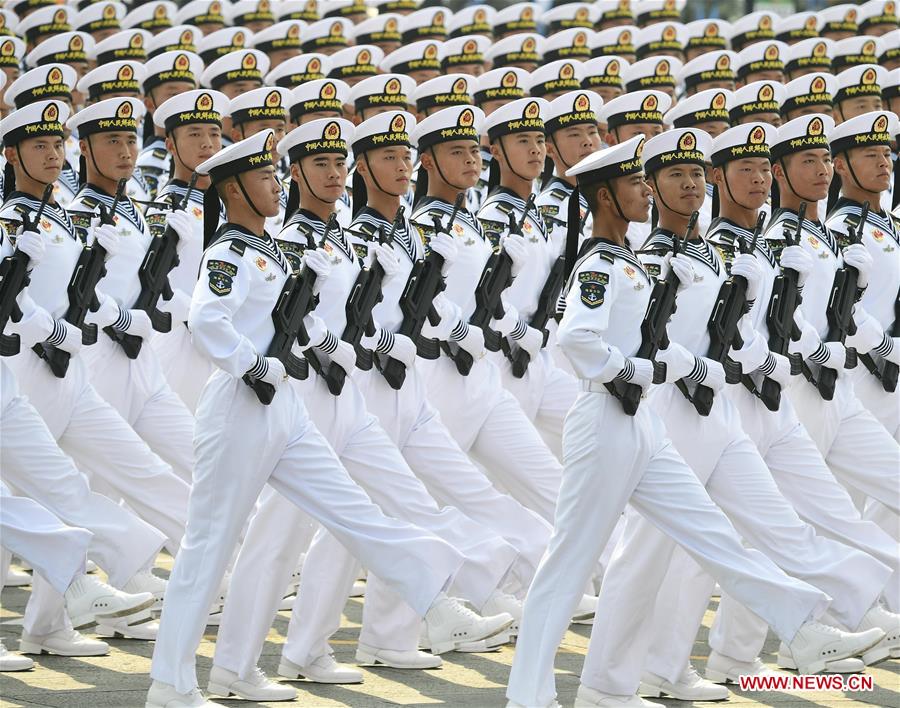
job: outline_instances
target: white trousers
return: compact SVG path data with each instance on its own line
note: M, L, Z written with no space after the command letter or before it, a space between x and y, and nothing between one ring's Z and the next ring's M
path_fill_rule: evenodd
M152 678L173 685L182 693L196 687L195 653L206 623L206 617L242 527L263 486L267 483L315 518L370 569L400 591L406 601L423 616L439 592L447 588L463 561L461 554L443 540L418 527L386 517L348 476L329 444L313 426L297 390L289 384L279 388L271 405L262 405L244 382L218 370L209 380L199 402L194 436L196 464L185 537L169 580L151 672Z
M781 636L790 639L810 616L819 616L829 604L827 595L807 584L788 576L761 553L744 548L736 531L665 436L664 424L648 405L642 405L635 416L626 416L616 398L601 392L581 392L566 420L564 436L565 465L553 536L547 553L528 593L507 694L510 699L527 706L546 705L555 698L554 657L585 584L621 513L627 503L686 548L726 587L764 616ZM586 665L605 639L596 619ZM581 679L588 687L594 684L593 676L586 672ZM600 597L607 591L605 579Z
M29 350L8 360L22 391L43 419L60 448L72 457L80 470L92 472L105 486L110 488L142 519L163 533L173 548L178 550L187 517L188 484L174 474L171 468L150 450L147 445L112 406L99 395L88 380L88 372L80 355L72 357L66 378L56 378L45 363Z
M893 438L900 443L900 390L890 393L886 392L879 381L866 370L864 366L860 364L848 374L852 381L855 394L865 408L879 420Z
M829 612L855 627L881 593L892 572L891 567L856 549L815 533L813 527L802 520L780 491L753 440L744 432L738 408L728 395L717 394L710 416L701 418L690 403L674 386L667 386L650 398L654 409L660 411L673 444L748 544L759 550L786 572L815 586L833 598ZM666 656L667 673L677 679L685 666L710 595L705 584L696 595L687 595L686 586L666 575L676 543L632 510L628 515L625 537L604 578L595 625L601 631L596 634L583 671L583 683L606 693L625 695L636 694L649 649ZM655 625L654 605L678 619L662 620L669 631L661 637ZM752 411L758 402L743 388L734 394ZM844 490L832 479L838 495ZM656 661L650 671L661 670ZM837 518L835 525L849 525ZM827 467L819 472L829 477Z
M159 333L153 337L150 343L157 355L161 369L170 387L179 397L192 414L196 411L197 404L204 385L215 369L214 365L193 346L190 333L185 323L173 323L172 330L168 333Z

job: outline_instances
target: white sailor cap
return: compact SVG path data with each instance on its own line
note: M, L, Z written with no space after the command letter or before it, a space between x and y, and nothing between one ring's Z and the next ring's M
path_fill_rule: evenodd
M900 68L889 70L882 85L882 98L886 101L896 98L900 95Z
M647 26L651 23L656 23L674 20L677 21L681 19L681 14L686 4L686 0L640 0L635 3L633 10L635 14L635 24L641 27Z
M257 81L262 84L263 77L269 69L269 59L265 54L253 49L247 49L232 52L216 60L206 68L201 77L200 82L202 86L217 89L228 83L240 81Z
M834 41L827 38L815 38L806 39L789 46L784 70L788 73L800 70L830 71L834 46Z
M349 79L370 77L375 75L379 72L378 67L384 58L384 51L374 45L356 45L339 51L331 55L331 69L328 75L331 78Z
M24 55L26 47L25 43L17 37L5 36L0 37L0 67L16 67L18 68Z
M126 97L121 97L102 100L83 108L70 116L66 123L68 129L82 139L94 134L106 132L132 132L136 133L145 113L145 107L140 99Z
M834 103L838 103L844 100L858 97L871 95L880 96L882 83L887 77L887 72L883 67L876 65L861 64L844 70L836 75L837 83L837 90L834 96Z
M27 42L33 43L38 37L64 33L72 31L76 11L73 7L66 5L53 5L38 8L19 22L16 30L18 35L25 38Z
M413 101L418 111L423 112L433 108L441 108L460 105L473 105L473 99L472 94L475 82L474 77L464 74L447 74L427 81L416 87L413 93Z
M113 94L132 93L141 94L142 83L145 73L144 66L138 62L124 60L112 62L101 65L85 74L77 83L77 90L88 97L92 101L100 100Z
M779 20L776 27L776 39L783 41L789 44L800 41L818 37L818 19L815 12L799 12L788 16Z
M833 46L832 65L833 72L839 72L849 67L864 64L878 64L879 59L885 48L882 38L864 35L851 37L835 41Z
M230 101L230 113L232 124L236 126L248 122L262 120L282 120L287 122L289 108L294 102L293 92L289 89L276 87L262 87L241 94Z
M853 4L842 4L824 8L817 12L818 20L818 27L820 34L825 34L831 32L837 33L846 32L857 33L859 29L858 24L858 6Z
M77 72L71 66L62 64L49 64L27 71L6 88L4 95L4 100L7 105L18 109L37 101L56 99L71 102L71 94L77 81Z
M630 65L627 61L615 56L601 56L582 63L582 88L589 89L604 87L612 87L624 90L623 74Z
M541 45L541 53L544 61L548 62L560 59L568 59L587 60L592 56L591 41L594 34L593 30L576 27L559 31L545 38Z
M775 127L766 123L758 122L752 122L731 127L713 139L710 157L711 164L715 167L721 166L728 162L741 159L762 157L770 159L770 145L777 135L777 131Z
M879 58L879 62L883 65L900 60L900 28L890 31L881 36L882 41L885 48Z
M635 39L635 53L638 58L643 58L653 53L664 52L668 54L676 53L682 53L687 41L687 30L683 24L676 22L661 22L639 30Z
M350 102L351 89L345 82L334 79L320 79L302 83L293 90L289 112L291 120L298 124L301 118L309 113L334 112L340 115L344 105Z
M301 50L301 34L307 23L300 20L283 20L255 33L250 40L250 46L266 53L273 51L289 49Z
M339 49L349 46L349 38L352 34L353 23L345 18L329 18L310 23L301 34L302 48L304 52L319 52L324 49Z
M477 78L473 97L477 106L488 102L500 100L511 101L525 97L528 92L529 73L521 68L511 67L492 69Z
M768 80L763 80L750 83L734 92L729 96L728 108L732 123L737 123L741 119L751 115L763 113L780 113L785 94L784 85L779 82Z
M94 2L78 12L73 18L72 22L74 30L90 33L111 29L116 30L123 29L122 21L127 12L125 5L114 0L108 0L101 2Z
M15 36L16 30L19 20L16 14L10 10L5 8L0 8L0 36Z
M720 50L726 49L731 31L731 23L720 19L704 19L694 21L685 25L687 37L685 49Z
M775 13L767 11L759 11L747 14L735 20L732 24L729 38L732 50L739 51L745 47L756 42L775 39L775 26L781 20Z
M544 99L532 97L518 99L499 107L486 117L483 127L483 131L492 142L503 136L523 132L545 132L545 126L543 116L550 104Z
M161 54L172 51L190 52L196 54L198 44L203 35L199 28L188 25L177 25L161 32L150 39L146 48L148 58L153 58Z
M389 54L382 62L380 68L384 71L390 73L407 73L422 70L440 70L441 66L439 57L440 53L441 43L435 40L424 40L398 48Z
M898 18L898 4L896 0L870 0L861 5L858 9L858 20L860 30L864 31L872 27L884 24L896 27L900 24L900 18Z
M204 69L203 63L199 56L191 52L183 51L170 51L156 56L148 60L144 66L144 76L142 82L143 89L145 93L164 83L173 82L186 82L197 86L200 77Z
M30 67L40 66L52 63L71 64L86 62L95 45L94 39L85 32L74 31L55 35L39 43L25 58L26 65Z
M275 5L275 13L278 20L301 20L308 23L317 21L321 19L318 9L318 4L317 0L282 0Z
M13 111L0 121L0 141L7 147L13 146L26 139L39 137L50 136L64 137L63 127L70 113L69 107L61 101L50 100L36 102Z
M576 2L554 7L542 13L541 18L549 33L571 28L582 28L593 29L600 15L600 9L595 5L584 2Z
M367 0L367 4L372 8L376 8L379 14L390 13L411 12L417 10L422 3L422 0Z
M411 142L420 153L440 143L462 140L468 140L479 144L485 117L483 112L478 107L457 105L443 109L427 117L417 124L411 135Z
M223 116L229 115L230 109L230 101L223 93L208 89L198 89L185 92L168 99L164 102L154 111L153 120L156 126L162 128L169 134L176 128L186 125L202 123L206 123L221 126Z
M730 125L730 116L727 106L732 91L718 88L704 90L683 99L677 103L664 114L664 122L676 128L685 128L692 127L709 122L723 122Z
M416 127L416 118L411 114L404 111L389 111L372 117L362 122L357 126L353 138L352 147L355 157L369 150L397 146L411 147L410 135Z
M832 117L822 114L807 114L789 121L777 128L776 133L770 144L771 158L774 162L789 154L812 149L829 149L829 136L835 125Z
M644 135L637 135L619 144L599 150L587 156L566 171L566 176L575 177L579 187L586 187L599 184L617 178L639 173L643 170L641 159L643 147L646 141Z
M200 164L194 171L201 175L209 175L214 186L224 180L250 171L274 165L276 145L274 131L270 129L265 129L247 138L232 144L219 151L212 157Z
M430 7L415 11L401 18L399 27L403 43L419 41L423 39L444 39L447 35L447 27L452 13L444 7Z
M788 53L788 45L777 40L757 42L738 52L736 63L736 71L738 78L744 78L753 73L768 71L775 71L784 72L785 63Z
M644 143L641 158L642 163L645 173L650 175L665 167L682 164L691 164L704 166L708 160L712 149L712 139L708 133L697 128L676 128L650 138Z
M519 2L499 10L495 13L492 21L494 36L499 38L509 34L523 32L533 33L537 31L537 18L541 8L536 2Z
M592 4L596 8L597 16L595 24L598 28L608 22L619 22L624 21L633 26L635 20L631 0L597 0Z
M226 25L226 19L223 12L227 3L223 0L192 0L180 8L175 15L174 22L179 25L185 24L194 26L211 25Z
M518 33L496 41L489 47L485 54L485 60L492 62L494 68L499 68L513 64L526 63L541 63L541 57L540 49L543 40L540 35L533 33Z
M319 3L319 10L323 19L328 18L339 17L350 18L359 15L367 16L369 7L368 9L365 0L328 0L328 3Z
M230 53L250 47L252 40L253 32L243 27L227 27L207 34L199 41L197 53L203 60L208 65L217 59Z
M860 147L869 147L874 145L885 146L890 146L894 138L900 131L900 120L892 111L873 111L855 117L841 123L832 130L829 139L832 155L837 155L848 150Z
M543 65L531 73L529 83L529 92L532 96L541 97L551 94L579 89L583 76L582 63L576 60L558 60Z
M340 154L346 156L355 132L353 124L349 121L339 118L327 118L311 121L293 129L278 142L277 151L280 156L288 158L290 162L297 163L303 158L319 154Z
M834 75L824 72L816 72L811 74L807 74L789 82L785 86L785 94L781 108L783 114L787 115L790 111L811 106L831 106L837 91L838 82Z
M649 89L657 90L663 87L676 88L676 77L683 67L683 63L675 57L663 56L653 56L639 61L629 66L622 75L626 91Z
M385 106L405 111L409 105L413 103L413 94L416 88L416 82L411 78L401 74L384 74L364 79L349 90L348 102L352 104L358 113L368 108L380 108Z
M55 0L8 0L5 4L5 9L14 12L17 16L21 17L27 13L37 8L44 7L50 5L56 5Z
M356 44L371 44L401 42L400 23L401 15L394 13L378 14L354 26L353 38Z
M452 38L474 34L482 34L486 36L493 36L493 23L496 11L493 7L481 4L472 4L455 13L448 24L448 37Z
M134 28L146 30L154 34L173 26L172 19L177 11L177 5L169 0L152 0L154 1L140 5L129 11L121 23L124 28Z
M289 88L294 88L306 82L314 81L325 78L331 68L330 58L324 54L308 53L287 60L281 63L265 77L265 84Z
M616 26L595 33L591 40L592 53L593 57L632 55L636 55L635 44L636 38L640 31L636 26Z
M147 59L146 46L152 36L150 32L138 29L131 29L121 31L95 44L89 55L99 65L107 62L119 60L131 60L143 62Z
M240 26L250 22L265 22L274 23L276 18L270 0L239 0L225 7L225 15L227 20L233 25Z
M440 56L442 70L449 71L460 65L483 64L485 60L485 55L491 44L491 40L485 36L473 34L474 35L461 36L445 41L441 47Z
M609 130L628 124L663 124L663 114L668 110L672 103L671 97L661 91L643 90L629 93L615 98L604 105L598 117L600 122L608 125Z
M550 101L543 113L546 133L550 134L574 125L587 124L596 126L598 122L598 117L603 105L603 99L593 91L583 89L575 91L568 92Z
M679 79L689 90L702 83L728 81L732 82L736 80L735 68L737 61L737 56L734 52L727 50L715 50L706 53L686 63L679 73Z

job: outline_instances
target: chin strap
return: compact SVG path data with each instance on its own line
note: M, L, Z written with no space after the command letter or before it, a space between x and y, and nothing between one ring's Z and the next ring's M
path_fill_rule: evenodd
M684 218L690 218L691 214L687 214L679 211L669 206L662 197L661 191L659 187L656 174L654 173L652 177L655 189L654 198L653 211L651 219L655 219L658 214L658 210L656 206L656 201L663 205L666 209Z
M503 140L504 136L499 136L498 139L499 146L507 165L510 170L515 176L524 181L530 183L534 181L523 176L516 171L512 166L507 154Z
M783 158L778 160L782 168L783 173L788 186L795 196L800 197L800 199L811 204L819 202L819 200L803 195L795 188L789 176L787 168ZM773 182L773 189L776 186Z
M389 191L382 188L377 179L370 165L368 158L368 153L363 153L363 159L365 160L370 176L374 184L380 191L393 197L401 197L405 196L403 192L399 193L394 193Z
M747 206L735 198L730 187L728 183L726 172L726 166L723 166L722 170L723 180L726 189L730 198L734 203L743 208L749 211L756 211L758 208Z
M630 221L624 214L621 208L614 189L613 188L611 181L606 181L601 183L606 187L609 192L612 199L617 212L621 219L627 222Z
M235 179L243 196L245 200L257 216L265 219L266 218L257 208L247 192L241 180L240 175L235 175Z
M85 139L90 148L90 158L94 168L99 175L105 179L114 182L119 181L109 177L102 172L97 164L93 154L93 146L91 140L91 136L87 136ZM86 174L85 177L86 180Z

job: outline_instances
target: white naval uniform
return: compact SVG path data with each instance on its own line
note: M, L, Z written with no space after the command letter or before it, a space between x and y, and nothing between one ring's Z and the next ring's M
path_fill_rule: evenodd
M785 394L779 411L773 414L743 386L728 386L718 397L726 398L702 422L702 436L698 436L698 418L690 405L672 403L660 409L673 442L744 537L791 574L821 588L834 598L831 614L853 629L887 584L899 602L898 545L871 523L863 522L843 487L835 480L796 417ZM620 590L620 604L608 608L602 593L598 614L618 631L605 632L605 660L596 672L604 678L596 687L611 693L635 693L642 669L676 682L687 662L715 582L684 553L677 553L655 573L662 585L650 587L642 605L637 598L654 571L638 560L655 545L630 526L639 519L630 518L626 544L616 552L620 556L605 578L604 591ZM682 301L668 328L669 338L700 354L709 347L704 323L726 274L723 260L709 244L691 240L685 248L699 279L678 298ZM769 249L761 243L755 251L766 277L756 302L768 303L776 271ZM645 248L651 252L670 250L675 234L657 229ZM728 221L718 220L715 237L718 244L750 233L736 230ZM626 643L634 657L627 678L620 655L613 653L624 632L629 639ZM754 325L766 339L766 307L757 304L750 313ZM786 503L784 499L825 538L815 536ZM647 268L662 266L658 256L647 255ZM761 631L760 648L768 627L757 618ZM734 253L727 245L721 246L729 262ZM633 586L620 586L623 571ZM842 543L861 550L853 552ZM659 563L659 556L646 560Z
M309 379L296 383L317 428L333 448L351 476L388 515L421 525L453 545L466 559L454 578L453 591L480 607L496 589L519 555L515 548L487 527L473 521L452 505L440 508L407 464L399 450L370 412L352 376L348 376L340 396L331 395L323 378L312 372ZM267 495L252 519L234 569L220 629L215 662L246 679L253 671L283 592L300 554L306 549L308 516L279 494ZM350 589L336 585L331 579L344 577L343 568L358 570L359 564L332 535L319 533L305 560L300 592L296 603L298 620L284 652L302 667L329 651L327 640L337 628ZM330 257L332 269L318 293L320 305L315 310L331 332L341 333L346 322L345 305L360 272L361 262L341 230L333 230L325 237L325 223L309 212L299 210L276 239L295 271L299 270L301 254L307 247L321 245ZM384 628L383 636L402 645L396 649L416 649L421 619L409 608L413 626L405 647L394 627ZM325 366L336 343L334 333L314 353ZM307 611L311 595L319 599L313 611Z
M297 386L281 385L270 405L263 405L241 377L257 365L275 333L271 313L290 271L286 258L269 235L257 236L233 224L224 224L202 259L201 274L193 294L189 323L195 343L218 367L200 396L195 427L196 464L185 540L169 581L151 672L152 678L175 686L182 694L196 687L195 652L205 628L207 610L214 598L241 529L266 482L325 526L347 549L399 592L418 614L423 616L439 593L448 587L464 558L446 542L418 527L386 517L350 478L326 440L311 422Z
M630 249L600 238L576 266L567 292L565 314L559 328L560 343L583 380L583 389L567 418L564 439L565 468L558 503L556 523L549 550L528 593L507 693L509 699L527 706L548 705L556 696L552 662L580 593L627 502L690 551L718 580L724 589L741 596L788 642L805 621L824 612L829 597L811 586L786 575L759 551L745 549L734 529L666 437L665 428L654 407L642 404L634 417L625 414L619 401L607 392L604 384L613 381L626 367L626 357L635 355L640 342L639 325L648 304L651 281ZM586 663L590 666L605 631L593 633ZM583 683L594 688L591 674L585 673Z
M193 416L167 382L154 348L146 341L136 359L130 359L119 344L104 332L99 332L97 343L85 350L85 359L90 370L92 383L99 394L115 408L157 455L167 462L181 479L190 484L193 468L192 440ZM102 291L125 310L131 308L142 290L138 273L152 238L150 229L142 213L130 199L121 199L114 216L121 242L120 251L107 262L107 272L102 281ZM112 208L113 196L86 184L69 207L78 235L86 239L90 229L89 218L98 213L101 203L108 209Z
M179 262L169 275L169 282L174 296L168 301L160 299L159 310L171 312L172 328L170 332L155 334L150 344L156 353L162 370L170 386L192 413L196 410L196 405L203 387L215 368L192 344L186 322L192 293L196 283L203 249L203 191L195 188L191 193L189 202L184 209L192 219L192 238L186 245L179 244ZM183 201L189 185L173 179L160 188L154 202L161 204L171 204L173 198ZM151 205L147 210L146 220L153 235L162 235L166 228L166 218L170 211Z
M157 195L162 187L167 182L171 167L171 155L166 148L164 137L154 135L139 152L136 163L136 173L145 187L148 199L156 199Z
M23 393L42 418L60 447L73 458L81 472L93 472L95 489L110 488L115 498L122 498L137 515L164 534L173 550L178 548L186 520L188 485L172 473L171 468L154 454L115 409L103 400L91 384L87 367L81 353L71 357L66 377L60 379L54 375L47 364L27 346L19 354L7 359ZM67 213L56 204L47 204L38 231L44 238L47 250L41 261L33 268L28 292L38 306L47 313L51 329L54 319L63 317L69 305L66 286L84 248ZM17 229L24 213L30 214L39 207L39 200L15 191L0 210L0 220L13 232ZM86 521L75 521L52 506L51 509L70 523L85 525ZM35 462L26 457L28 474ZM146 559L145 554L132 552L143 563ZM42 455L42 448L34 447L33 454ZM135 543L145 536L133 533Z

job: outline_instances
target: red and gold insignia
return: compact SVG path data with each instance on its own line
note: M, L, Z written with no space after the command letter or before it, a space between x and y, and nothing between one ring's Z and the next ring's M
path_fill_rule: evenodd
M266 140L265 147L264 145L266 151L271 152L275 149L275 141L274 132L270 132Z
M583 47L587 45L588 38L585 32L579 32L575 34L572 43L574 47Z
M823 57L827 55L828 48L826 42L819 42L813 47L812 56L819 58Z
M870 68L863 72L861 79L861 84L866 85L872 85L876 84L877 79L877 75L874 69Z
M266 107L271 108L276 108L282 106L281 99L281 93L277 91L271 91L266 97L264 102Z
M180 44L185 45L192 45L194 42L194 34L192 30L185 30L181 35L180 40Z
M456 80L452 86L451 91L452 94L457 95L464 94L468 92L468 84L467 79L461 78Z
M433 26L437 26L439 27L445 25L445 13L442 11L436 13L433 17L432 22Z
M397 78L392 78L385 84L384 93L391 95L395 95L400 94L402 87L401 83Z
M401 114L397 114L391 122L390 127L391 132L399 133L400 132L405 132L406 128L406 122L405 117Z
M63 9L59 9L54 13L53 22L55 24L67 24L68 17L66 11Z
M656 67L655 72L657 76L666 76L670 74L670 64L668 60L663 59L658 62Z
M758 26L759 30L772 30L772 18L768 15L763 15L760 19Z
M331 37L338 37L343 35L343 26L341 22L336 22L331 25L329 33Z
M536 40L531 37L527 37L523 42L521 46L521 51L524 52L531 53L535 51L536 47Z
M287 36L291 39L295 39L299 38L300 34L300 25L296 24L292 24L288 29Z
M123 81L129 81L133 78L134 74L133 68L129 65L125 64L119 69L118 76L118 80Z
M367 65L371 64L372 57L371 52L367 49L363 49L358 53L356 61L356 65Z
M341 132L340 125L336 122L331 122L326 125L323 134L323 138L327 140L338 140L341 136Z
M674 41L677 37L677 31L675 27L671 25L667 25L663 30L661 36L663 40L669 42Z
M708 38L717 37L719 33L719 29L717 23L710 23L705 26L704 32L704 36Z
M621 66L617 59L614 59L607 64L605 73L609 76L618 76L620 72Z
M179 54L175 59L173 65L176 70L181 71L185 71L189 70L190 66L190 60L188 56L184 54Z
M888 117L882 113L874 122L872 128L872 132L877 133L883 133L887 131L888 127Z
M335 99L337 92L336 87L332 82L328 82L323 84L320 90L320 98L328 100Z
M130 101L125 101L120 104L116 112L117 118L128 118L132 117L133 113L133 107Z
M161 4L156 7L154 11L154 15L155 19L160 20L164 20L167 16L166 11L166 7Z
M581 7L576 10L575 16L574 14L574 19L578 21L585 21L589 19L589 13L588 8Z
M484 23L487 18L487 12L483 9L479 9L474 13L473 18L474 23Z
M867 56L874 56L876 49L876 45L874 40L869 40L864 43L861 49L862 55Z
M884 238L884 233L880 230L876 228L874 228L872 232L873 237L876 241L881 242Z
M534 19L534 13L533 8L529 7L524 7L520 15L520 20L526 21L530 21Z
M818 23L817 18L815 14L808 16L805 22L805 29L808 31L817 31L818 27Z
M307 67L307 73L321 73L321 61L318 57L314 57L308 62Z
M15 51L15 44L11 41L5 41L0 47L0 55L8 57L14 55Z
M845 22L856 22L857 18L857 10L854 8L849 8L845 15Z
M773 61L779 59L779 50L778 46L773 44L768 46L765 50L764 55L765 60L769 61Z
M641 111L655 111L658 106L658 100L656 96L650 93L644 100L641 107Z
M727 100L725 94L720 92L716 94L713 98L711 102L711 108L718 110L723 110L726 106Z
M620 33L618 40L618 44L623 45L630 45L632 41L632 34L630 30L625 30Z
M693 151L696 147L697 143L695 135L691 132L686 132L680 137L678 144L678 149L685 151Z
M58 67L54 67L48 72L46 80L47 84L54 84L54 85L63 83L63 73Z
M756 126L750 133L748 137L749 143L757 145L765 142L766 135L765 130L760 126Z
M249 52L242 58L242 68L245 70L253 70L257 68L257 59L255 55Z
M143 35L139 33L135 33L132 37L129 44L131 48L135 49L139 49L143 48L144 42Z
M526 105L525 109L523 114L526 119L536 119L540 117L540 107L538 103L533 101Z
M56 122L59 117L59 111L56 103L50 102L45 108L42 115L42 122Z
M764 102L771 102L774 98L774 88L768 83L763 85L760 89L758 93L758 100Z
M467 108L460 113L458 120L458 125L462 127L471 127L474 123L475 116L473 111Z
M826 89L826 83L823 77L815 77L811 83L810 88L811 93L823 93Z
M232 39L232 46L239 47L245 46L246 42L246 34L242 31L235 33Z
M80 52L84 47L84 43L82 37L79 35L75 35L70 39L69 44L69 50L76 52Z
M623 270L627 277L631 279L634 279L636 275L636 270L632 266L626 265Z
M256 258L255 263L259 270L264 271L267 267L267 262L265 258L260 256Z
M394 32L398 31L399 26L398 21L394 18L390 18L385 22L384 29L385 32Z
M574 107L576 111L581 112L588 111L590 108L590 101L589 97L585 94L579 94L576 98L574 102Z
M468 40L464 45L462 51L463 54L472 54L476 52L478 47L477 46L477 42L474 40Z
M716 69L720 71L726 71L730 69L730 55L724 54L717 59L716 64Z
M570 63L566 63L561 66L559 73L559 78L562 79L568 80L573 78L575 74L575 69L574 65Z
M436 59L438 55L438 44L429 44L425 49L424 54L424 58L431 60Z
M109 4L104 7L102 13L103 18L107 20L113 20L116 16L116 9L114 5Z
M811 120L808 124L807 129L807 134L811 136L818 136L823 134L824 130L824 124L821 118L816 117Z
M502 77L501 82L502 87L507 88L517 87L517 75L513 71L508 72Z

